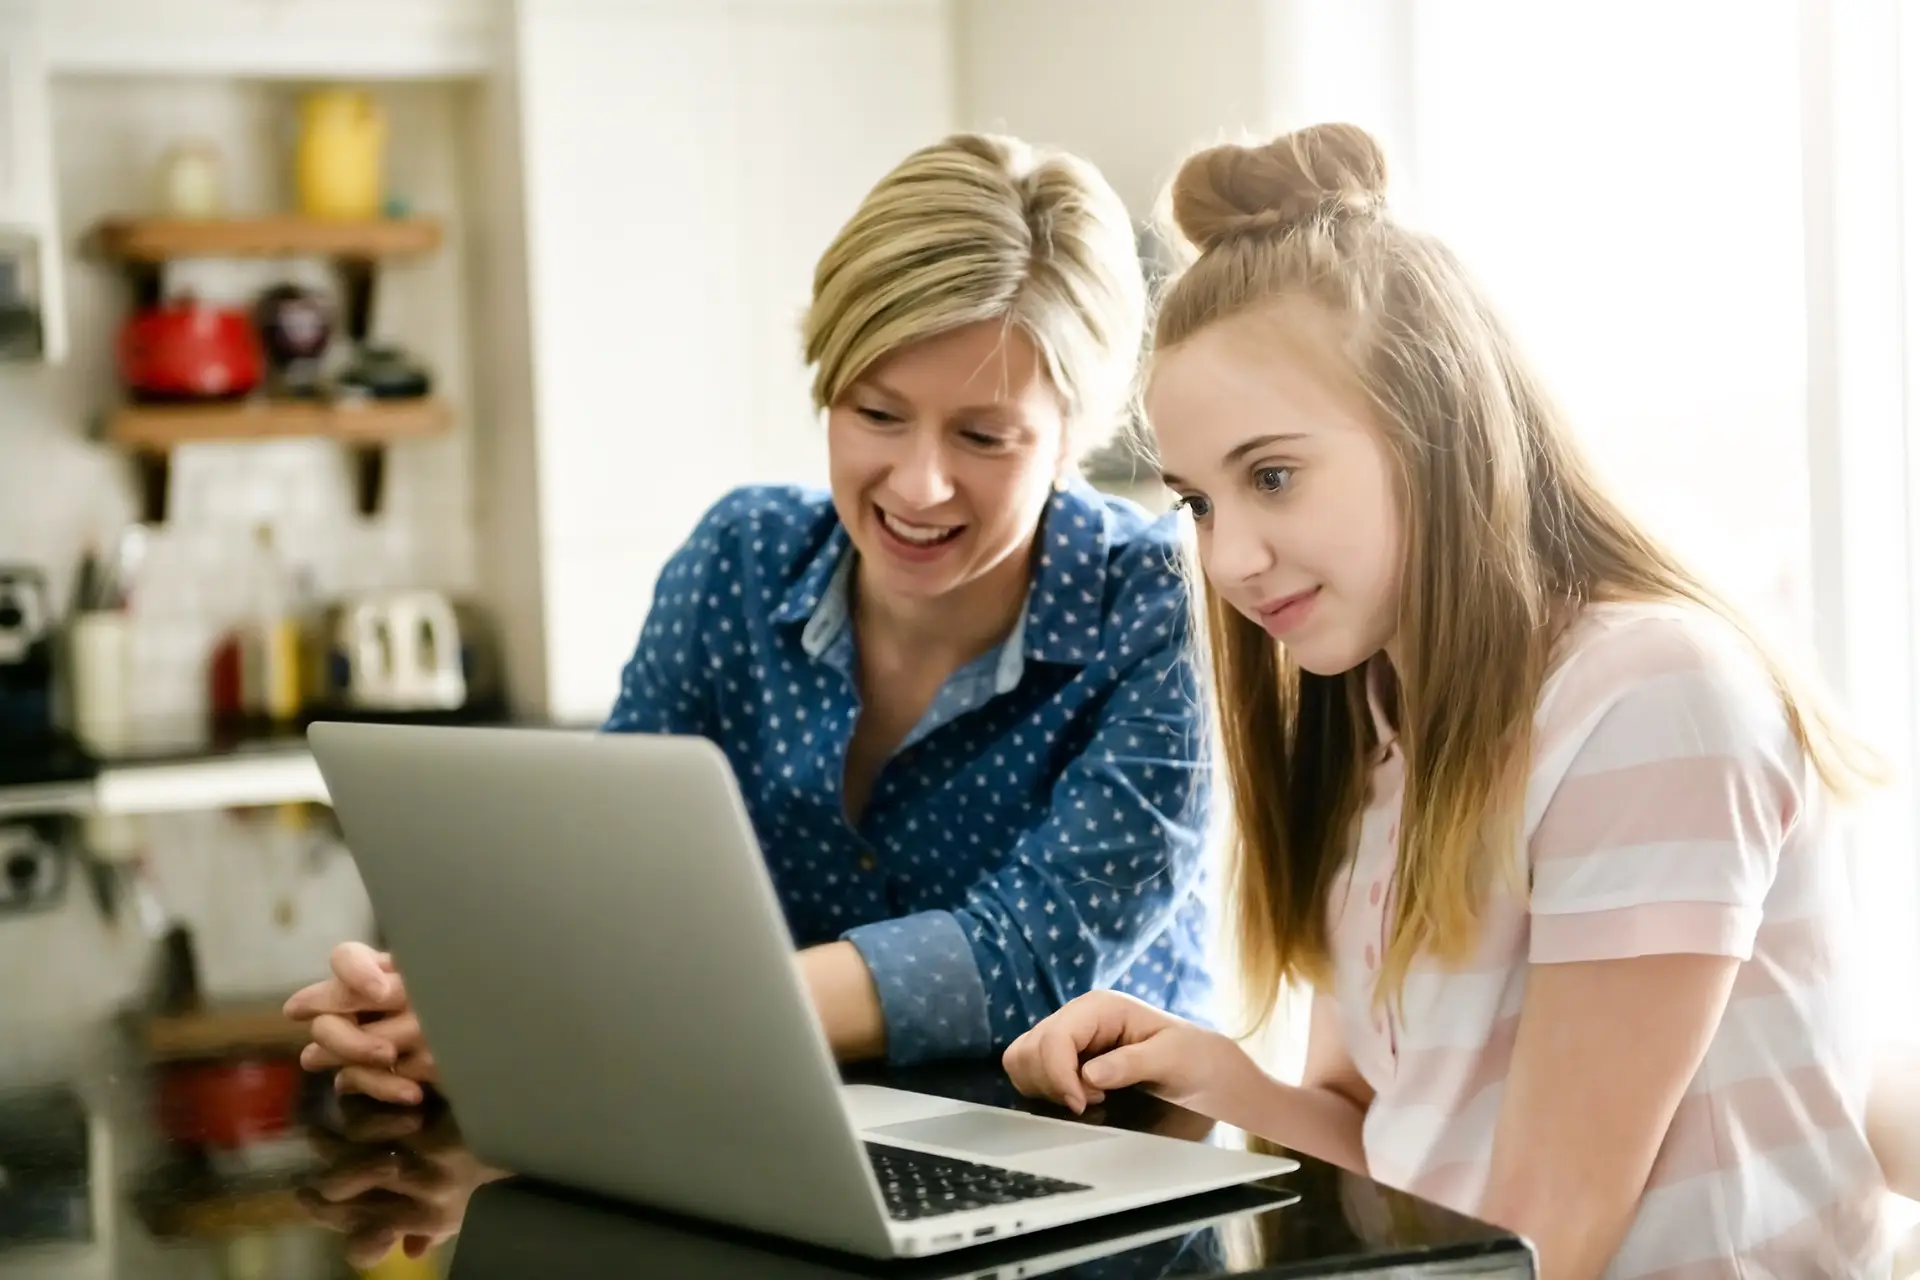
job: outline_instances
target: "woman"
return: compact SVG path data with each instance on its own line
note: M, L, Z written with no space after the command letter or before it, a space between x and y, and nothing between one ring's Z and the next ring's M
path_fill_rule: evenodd
M1886 1276L1882 1180L1868 1137L1869 1030L1860 1017L1847 870L1831 807L1871 780L1876 766L1727 605L1609 496L1494 310L1446 248L1385 210L1385 162L1371 137L1336 124L1190 158L1176 179L1172 208L1199 257L1169 289L1157 321L1147 404L1166 479L1195 522L1219 704L1238 830L1237 911L1247 990L1269 1003L1284 980L1314 987L1307 1063L1299 1086L1273 1080L1226 1038L1111 992L1080 997L1008 1050L1015 1083L1077 1107L1129 1083L1530 1237L1547 1280L1665 1276Z
M842 1060L987 1056L1075 994L1110 985L1182 1014L1198 1014L1209 994L1200 862L1207 793L1196 686L1184 657L1188 626L1173 525L1088 488L1076 464L1120 420L1144 329L1144 289L1131 223L1118 197L1090 165L1008 139L963 134L915 153L876 186L819 261L804 331L816 402L827 418L832 494L754 487L724 497L667 565L606 730L705 735L724 748L738 774L829 1042ZM333 977L293 996L287 1014L313 1022L308 1068L340 1068L339 1087L412 1102L434 1070L390 961L352 944L336 952Z

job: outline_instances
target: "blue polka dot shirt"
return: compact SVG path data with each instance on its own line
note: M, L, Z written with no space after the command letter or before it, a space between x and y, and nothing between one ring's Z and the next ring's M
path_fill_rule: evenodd
M990 1056L1075 995L1110 986L1204 1022L1211 990L1206 953L1208 914L1202 847L1209 800L1202 711L1187 651L1189 613L1172 517L1154 518L1075 479L1056 492L1046 513L1027 608L1004 644L954 674L879 773L858 824L847 823L842 792L846 755L859 707L849 591L855 554L825 492L767 485L740 489L717 502L666 566L606 730L707 736L730 758L796 945L851 940L873 973L883 1010L890 1061Z

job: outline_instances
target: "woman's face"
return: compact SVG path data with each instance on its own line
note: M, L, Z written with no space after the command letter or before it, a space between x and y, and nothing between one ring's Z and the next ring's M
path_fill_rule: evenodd
M1065 467L1067 434L1063 408L1036 347L1020 328L998 321L982 321L909 345L873 363L828 412L829 464L834 505L861 559L863 588L909 599L933 599L1017 566L1021 573L1054 481Z

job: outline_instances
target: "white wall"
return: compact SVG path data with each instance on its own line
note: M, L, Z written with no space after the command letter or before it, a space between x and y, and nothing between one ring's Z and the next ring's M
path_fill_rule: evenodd
M1137 217L1146 217L1183 156L1196 146L1266 128L1271 105L1265 40L1266 0L1183 0L1179 3L1102 0L955 0L953 25L960 120L967 128L999 130L1076 152L1101 167Z
M1742 599L1809 637L1805 304L1797 10L1791 0L1673 5L1641 0L1599 8L1537 6L1513 0L1467 0L1418 10L1414 89L1422 221L1444 236L1480 275L1560 394L1612 480L1647 517Z
M1448 239L1486 283L1568 407L1599 463L1628 502L1843 698L1850 723L1886 754L1901 777L1850 817L1859 874L1860 934L1869 944L1887 1018L1912 1026L1920 1008L1903 995L1920 969L1920 861L1914 854L1914 591L1908 542L1915 489L1910 474L1902 255L1896 0L1836 6L1792 0L1630 0L1601 9L1531 5L1519 0L1462 0L1417 10L1413 91L1420 219Z
M526 176L527 302L532 318L532 423L538 440L537 516L548 709L564 718L599 718L610 706L661 566L710 503L731 486L756 479L824 479L823 441L808 402L797 333L815 259L870 185L905 154L953 127L945 7L936 0L795 0L791 3L721 7L688 0L617 9L595 0L546 0L517 6L514 75L522 108L518 156Z
M1808 588L1803 300L1797 9L1792 0L1707 0L1677 7L1646 0L1588 10L1491 0L1420 6L1408 0L1211 0L1190 4L1090 0L955 0L955 39L961 119L972 127L998 127L1077 150L1102 167L1138 214L1146 214L1181 158L1197 145L1244 132L1258 137L1323 119L1355 120L1388 147L1395 201L1416 220L1446 235L1487 283L1567 401L1607 470L1638 508L1757 608L1806 628ZM1726 57L1728 32L1739 33L1740 57Z

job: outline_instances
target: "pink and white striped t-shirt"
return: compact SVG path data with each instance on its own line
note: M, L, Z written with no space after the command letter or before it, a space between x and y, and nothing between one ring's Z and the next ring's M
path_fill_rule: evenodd
M1364 1123L1364 1147L1374 1177L1471 1214L1482 1198L1529 965L1679 953L1725 954L1742 962L1728 1007L1662 1145L1632 1227L1606 1276L1684 1280L1886 1276L1891 1264L1880 1218L1883 1182L1862 1130L1870 1055L1849 952L1849 876L1822 802L1822 785L1792 736L1764 669L1728 624L1704 611L1680 606L1591 605L1569 630L1539 701L1521 847L1527 870L1488 904L1477 954L1462 969L1416 964L1399 1007L1376 1012L1373 989L1391 906L1404 765L1386 724L1351 869L1331 897L1335 994L1354 1063L1377 1094Z

